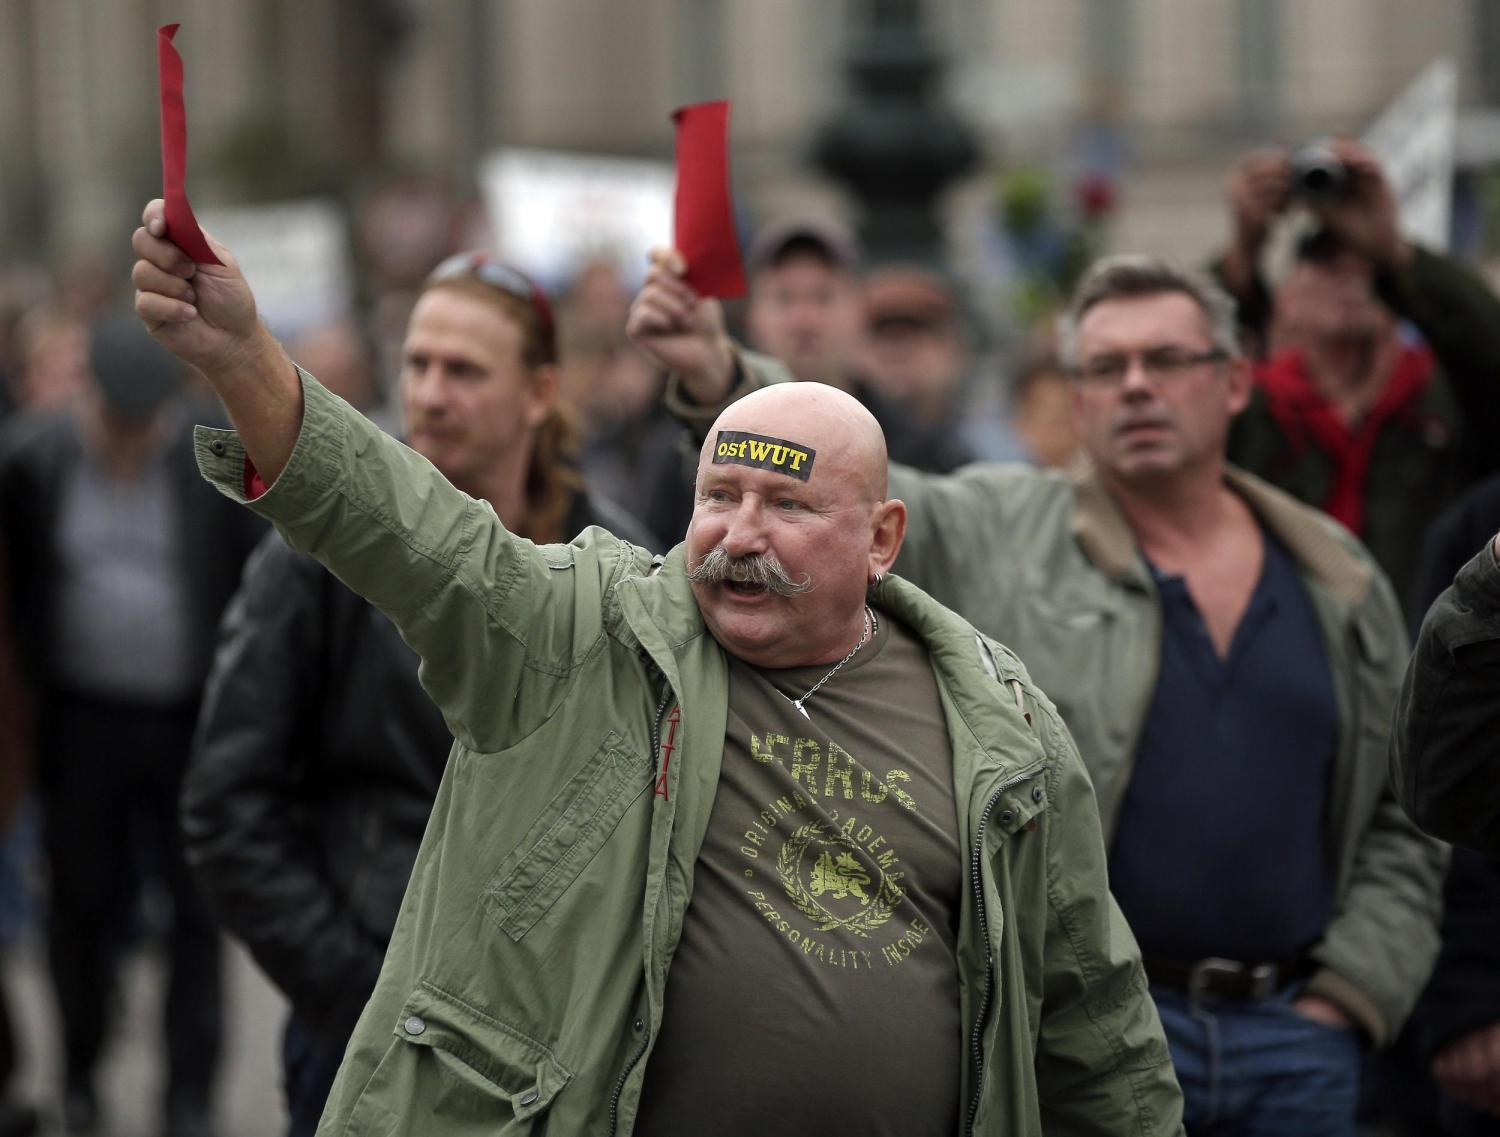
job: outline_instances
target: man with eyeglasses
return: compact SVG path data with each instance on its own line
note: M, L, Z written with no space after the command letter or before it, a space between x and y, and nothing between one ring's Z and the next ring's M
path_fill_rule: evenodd
M1138 937L1184 1090L1188 1132L1352 1137L1362 1047L1392 1038L1418 995L1433 961L1441 848L1415 831L1394 802L1385 777L1384 740L1405 654L1404 622L1389 585L1360 544L1322 515L1225 462L1229 423L1248 401L1252 379L1237 343L1233 303L1213 282L1152 257L1113 257L1097 263L1082 281L1063 322L1062 357L1073 378L1074 410L1093 469L1078 477L1011 466L974 466L948 477L892 470L892 487L909 505L910 528L896 569L1018 652L1059 705L1095 781L1109 849L1111 885ZM726 402L768 381L753 358L683 347L692 331L702 344L725 343L718 307L693 296L669 253L659 256L631 315L636 344L676 372L669 396L684 418L700 423Z

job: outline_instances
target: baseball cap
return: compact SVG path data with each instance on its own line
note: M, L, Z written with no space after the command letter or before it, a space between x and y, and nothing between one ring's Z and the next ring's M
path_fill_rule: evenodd
M893 265L873 270L866 279L865 289L867 323L873 328L889 325L906 325L930 328L945 328L956 321L957 308L952 286L940 274L917 265Z
M785 219L763 227L751 243L746 258L747 273L752 276L777 265L791 252L806 251L825 259L832 267L852 273L859 273L860 259L856 241L847 229L830 219Z

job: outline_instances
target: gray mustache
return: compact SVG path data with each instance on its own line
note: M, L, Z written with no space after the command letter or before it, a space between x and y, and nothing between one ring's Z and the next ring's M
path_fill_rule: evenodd
M732 557L719 545L688 568L687 576L692 583L707 584L720 583L727 580L763 585L769 590L779 595L789 597L804 594L812 588L811 578L805 574L800 581L793 580L774 554L753 554L743 557Z

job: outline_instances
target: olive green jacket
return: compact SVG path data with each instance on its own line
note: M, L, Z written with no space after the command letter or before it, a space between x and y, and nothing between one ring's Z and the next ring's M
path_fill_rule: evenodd
M631 1133L723 757L728 693L726 657L704 627L685 575L682 547L658 559L594 528L569 545L537 546L508 534L488 505L457 492L422 458L386 437L307 377L302 431L286 470L253 507L392 618L422 658L420 680L444 713L456 740L378 984L352 1038L319 1130L321 1135ZM960 1011L968 1039L959 1110L978 1134L1180 1134L1180 1097L1133 939L1106 889L1103 845L1090 783L1060 718L1014 657L906 582L887 579L877 604L909 625L929 648L951 735L960 845L971 853L959 926ZM204 474L229 495L243 500L244 452L233 433L201 431L197 446ZM681 705L679 749L667 767L666 796L655 795L659 723L671 702Z
M1162 633L1161 601L1126 519L1099 481L1018 467L978 466L945 480L904 471L893 476L892 493L907 502L912 520L898 570L1017 651L1060 709L1095 780L1106 839L1111 839L1157 679ZM1408 648L1403 614L1386 579L1360 545L1337 524L1249 474L1229 468L1226 480L1291 551L1318 619L1338 704L1339 724L1325 837L1335 877L1335 916L1311 954L1318 967L1309 986L1350 1011L1376 1044L1394 1037L1417 999L1435 961L1444 849L1414 829L1393 799L1386 772L1385 747Z
M910 523L896 571L1018 653L1061 711L1095 783L1106 840L1111 839L1157 679L1163 625L1159 597L1126 519L1096 476L1074 477L1021 465L977 464L951 475L930 475L893 465L890 494L907 502ZM1341 1004L1376 1044L1395 1038L1435 963L1445 847L1419 833L1396 804L1386 773L1386 742L1407 653L1406 623L1389 584L1364 547L1328 517L1253 476L1230 467L1227 481L1291 551L1316 612L1338 701L1339 729L1325 838L1336 887L1336 915L1311 954L1318 967L1308 988ZM758 387L789 378L776 361L742 352L730 401ZM719 410L686 402L674 380L668 391L668 407L701 433Z

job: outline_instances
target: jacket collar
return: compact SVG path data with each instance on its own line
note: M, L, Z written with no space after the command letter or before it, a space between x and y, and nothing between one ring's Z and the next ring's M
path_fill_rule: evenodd
M637 598L638 606L627 605L626 616L637 637L648 650L674 652L696 638L707 636L707 632L687 578L685 544L680 543L664 555L655 557L645 575L627 577L616 586L629 591Z
M679 544L664 556L656 558L648 575L622 580L622 587L632 589L639 599L641 612L649 618L651 638L660 638L660 646L672 651L700 637L710 638L687 579L685 545ZM966 620L944 607L914 585L898 577L887 577L871 603L874 607L891 614L906 624L935 651L956 651L971 661L976 659L973 628ZM645 630L632 620L638 635Z
M995 691L1002 679L985 668L980 640L971 624L911 583L897 576L887 576L871 600L873 607L902 621L926 646L933 666L963 720L978 739L1009 738L1015 724L1005 722L1007 699ZM708 633L685 575L685 547L680 544L669 553L656 559L647 576L626 579L620 586L629 593L623 605L624 615L642 646L654 658L677 687L723 671L724 652ZM1017 768L1036 757L1027 746L1014 751L985 746L998 768ZM965 784L974 777L975 770L968 770L959 782ZM966 750L955 741L955 761Z
M1265 525L1283 542L1306 571L1352 607L1361 603L1369 593L1373 577L1372 566L1339 537L1335 524L1323 515L1248 472L1226 464L1224 481L1245 500ZM1143 580L1145 569L1134 534L1120 508L1092 468L1075 476L1074 534L1087 557L1102 571L1116 578Z

